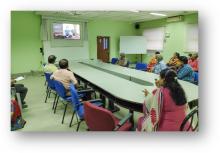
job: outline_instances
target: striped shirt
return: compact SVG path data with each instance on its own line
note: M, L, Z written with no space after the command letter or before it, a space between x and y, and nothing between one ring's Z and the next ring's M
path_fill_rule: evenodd
M186 81L193 82L193 72L192 67L188 64L184 64L183 67L182 67L178 70L177 71L177 75L178 79L180 79Z

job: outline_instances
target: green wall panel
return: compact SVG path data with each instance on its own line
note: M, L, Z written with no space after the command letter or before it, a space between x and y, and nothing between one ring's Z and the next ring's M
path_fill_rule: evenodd
M11 72L12 74L19 73L30 72L31 70L36 71L40 70L41 68L41 56L39 48L42 47L42 43L40 39L40 27L41 19L39 15L37 15L32 11L12 11L11 14Z

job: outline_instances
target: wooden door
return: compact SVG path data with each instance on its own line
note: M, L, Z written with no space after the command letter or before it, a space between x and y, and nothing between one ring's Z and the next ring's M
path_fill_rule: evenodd
M109 58L110 46L109 48L110 44L110 37L106 36L97 36L97 59L98 59L104 62L109 62Z

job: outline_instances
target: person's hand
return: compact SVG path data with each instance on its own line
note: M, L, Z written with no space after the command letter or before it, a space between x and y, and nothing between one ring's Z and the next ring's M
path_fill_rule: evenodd
M146 90L148 89L144 89L143 91L145 96L146 96L150 93Z

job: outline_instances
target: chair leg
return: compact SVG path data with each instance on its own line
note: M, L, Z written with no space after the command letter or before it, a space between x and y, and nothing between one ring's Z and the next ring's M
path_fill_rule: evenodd
M78 132L80 125L82 121L79 121L77 126L77 130L76 131Z
M57 106L59 100L59 96L58 96L55 104L54 113L55 115Z
M47 89L46 92L45 104L47 102L48 94L49 90L48 92L49 89Z
M62 120L62 125L64 123L65 113L66 115L67 105L69 104L65 104L65 107Z
M58 96L56 93L55 96L52 109L53 111L55 106L56 100Z
M73 112L69 126L70 128L72 126L72 122L75 114L75 111L73 111Z
M94 95L95 99L97 99L96 92L94 90Z
M50 99L51 90L49 90L49 97Z

